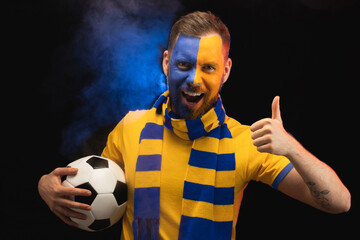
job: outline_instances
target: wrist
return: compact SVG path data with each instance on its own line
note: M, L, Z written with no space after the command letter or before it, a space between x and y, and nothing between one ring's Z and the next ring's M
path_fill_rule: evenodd
M301 155L302 150L303 152L303 147L290 133L289 135L288 146L288 150L286 154L284 156L288 158L291 162L293 159L297 159L297 156Z

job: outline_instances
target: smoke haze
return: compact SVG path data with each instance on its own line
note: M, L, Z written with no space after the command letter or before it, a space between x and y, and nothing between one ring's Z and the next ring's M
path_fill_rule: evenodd
M63 155L68 156L78 150L79 146L97 130L102 127L116 123L130 110L149 108L159 95L167 89L166 80L161 68L160 61L163 51L166 47L169 33L175 13L180 7L179 1L169 1L165 0L151 1L127 0L129 1L111 0L104 1L98 0L80 1L83 13L83 19L77 28L68 48L66 57L62 56L61 67L57 66L55 74L58 79L54 84L53 88L67 89L73 95L69 100L59 99L54 99L57 105L66 104L66 100L76 102L70 122L63 131L61 151ZM61 79L61 76L72 79L71 81ZM54 98L61 98L58 93ZM66 4L73 4L69 0Z

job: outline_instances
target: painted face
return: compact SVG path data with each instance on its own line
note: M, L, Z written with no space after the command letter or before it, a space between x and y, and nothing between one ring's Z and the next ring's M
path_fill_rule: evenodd
M222 41L219 35L212 35L208 37L193 37L182 34L180 34L173 50L169 65L169 73L168 77L170 96L172 102L172 106L179 117L187 119L195 119L201 116L212 108L218 97L218 93L220 89L222 82L224 67L224 58L222 45Z

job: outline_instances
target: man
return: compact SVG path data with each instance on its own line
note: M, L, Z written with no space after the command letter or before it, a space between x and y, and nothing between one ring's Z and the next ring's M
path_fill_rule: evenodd
M303 148L283 127L280 111L279 97L275 97L272 104L272 117L260 120L250 126L244 126L226 115L219 93L222 86L227 80L231 71L232 62L228 55L230 43L230 35L227 28L219 19L209 12L195 12L182 17L173 26L170 37L169 48L163 55L163 70L168 78L169 90L162 94L150 110L129 112L108 136L108 140L102 156L113 160L124 168L128 187L128 196L127 209L123 219L122 239L235 239L235 228L243 192L248 182L252 180L261 181L296 199L328 213L339 213L348 211L350 207L350 194L332 169ZM90 192L83 189L61 187L61 176L76 174L77 169L69 168L58 168L49 174L42 177L39 182L39 193L54 213L66 223L72 226L77 226L69 217L82 218L87 217L69 208L91 210L90 206L68 200L68 196L74 195L89 196Z

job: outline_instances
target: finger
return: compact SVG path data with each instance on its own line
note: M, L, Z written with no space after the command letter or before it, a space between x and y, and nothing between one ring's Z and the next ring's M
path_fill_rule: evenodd
M269 135L265 135L265 136L260 137L254 140L253 142L254 146L259 147L265 145L269 143L271 143L271 137Z
M271 134L272 131L270 127L267 127L266 126L262 127L262 128L255 131L251 134L251 138L254 140L263 136L267 134Z
M57 204L67 208L78 209L90 211L91 210L91 206L86 204L70 200L66 198L58 198L56 201Z
M77 188L69 187L59 186L58 192L57 192L59 196L91 196L92 192L86 189Z
M64 222L69 225L74 227L78 227L78 224L70 219L71 218L66 217L66 216L59 212L54 212L56 216L57 216Z
M254 132L262 128L267 124L271 123L271 119L267 118L263 119L262 119L254 123L250 126L250 129L253 133Z
M60 177L66 175L75 175L78 171L78 169L76 168L66 167L62 167L64 168L57 168L52 172L55 176L59 176Z
M86 220L87 218L88 217L84 214L73 210L65 207L59 206L56 207L56 212L58 212L67 217L75 218L83 220Z
M264 153L273 153L272 147L270 143L267 144L263 145L262 145L258 147L257 148L258 151Z
M274 98L272 104L272 119L276 119L281 121L280 103L280 98L281 97L277 96L275 97Z

